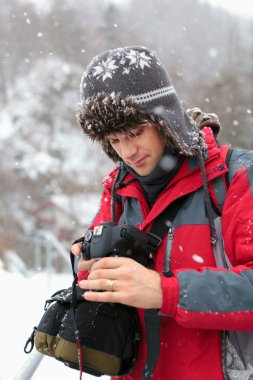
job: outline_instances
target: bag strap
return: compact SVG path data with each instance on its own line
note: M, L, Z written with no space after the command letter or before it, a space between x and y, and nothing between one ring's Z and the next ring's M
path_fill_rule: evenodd
M214 208L217 213L221 215L227 191L230 185L229 175L229 171L224 174L212 180L212 185L213 191L210 191L211 198L213 205ZM227 151L226 157L225 159L226 165L229 169L230 160L234 149L230 147Z
M144 313L144 318L146 330L146 334L147 354L146 363L143 370L142 375L142 380L150 380L154 371L159 357L160 349L160 336L161 318L158 313L157 309L147 309ZM181 208L187 197L186 195L176 200L168 207L155 219L154 223L149 232L157 236L162 240L168 230L168 222L172 223L174 220L180 208ZM168 273L164 275L170 276L173 274Z
M230 160L234 150L233 148L229 148L228 153L227 151L226 161L225 161L228 168L229 168ZM228 188L230 184L229 177L229 170L225 175L225 180L227 185L227 189Z
M179 210L182 206L186 199L188 195L188 194L177 199L170 204L155 220L149 232L150 232L155 235L156 235L162 240L165 235L168 231L168 222L172 223L174 220Z

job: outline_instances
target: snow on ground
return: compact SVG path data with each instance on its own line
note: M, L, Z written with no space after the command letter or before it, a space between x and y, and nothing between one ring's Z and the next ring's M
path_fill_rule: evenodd
M47 274L42 272L36 273L30 273L28 278L23 277L22 274L5 272L0 265L0 282L1 288L0 292L1 304L1 321L0 325L1 353L3 351L0 369L0 380L13 380L19 377L25 364L29 361L30 355L25 354L23 349L26 341L31 334L34 326L37 325L43 314L44 301L56 291L70 286L72 281L72 274ZM71 369L67 367L53 358L44 356L32 378L25 380L49 380L54 378L58 378L62 380L79 380L79 372ZM83 380L97 379L98 378L83 373ZM103 380L109 379L105 376L99 379ZM34 348L33 352L37 352Z

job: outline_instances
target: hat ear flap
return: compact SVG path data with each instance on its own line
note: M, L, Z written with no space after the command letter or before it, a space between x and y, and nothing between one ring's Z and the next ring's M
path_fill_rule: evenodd
M120 158L116 152L111 145L109 141L105 140L104 139L101 143L103 151L107 154L107 156L115 162L119 161Z

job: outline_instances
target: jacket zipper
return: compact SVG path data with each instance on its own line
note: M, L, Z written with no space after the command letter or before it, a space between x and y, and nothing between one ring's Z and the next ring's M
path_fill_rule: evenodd
M170 269L171 254L174 237L174 228L170 222L167 237L167 241L166 246L164 260L164 269L163 273L166 277L170 277L173 275Z

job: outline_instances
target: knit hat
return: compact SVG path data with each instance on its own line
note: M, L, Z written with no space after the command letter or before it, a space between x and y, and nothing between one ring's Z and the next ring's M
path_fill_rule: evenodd
M100 142L106 154L116 162L119 158L117 154L106 139L107 135L114 133L125 132L136 124L147 123L155 124L166 140L171 149L186 156L197 155L204 149L204 142L203 137L192 118L188 117L182 108L174 88L162 64L155 54L144 47L125 47L107 51L95 57L88 66L82 78L80 86L81 101L78 116L78 121L84 133L94 140Z

